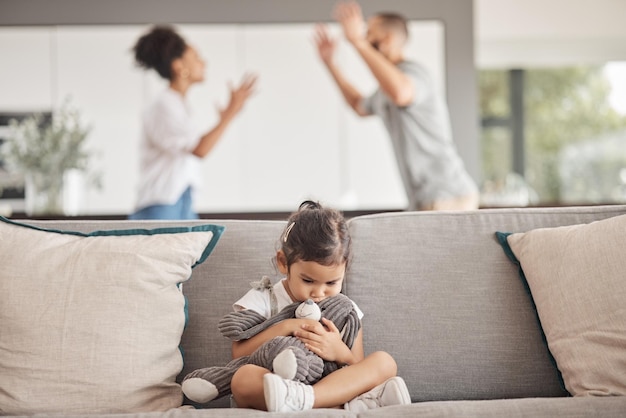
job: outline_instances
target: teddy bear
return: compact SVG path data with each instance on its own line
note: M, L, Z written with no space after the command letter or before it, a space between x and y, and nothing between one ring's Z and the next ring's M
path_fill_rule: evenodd
M313 384L339 367L336 363L324 360L306 348L300 340L293 336L279 336L271 339L260 346L252 354L235 359L224 366L213 366L195 370L184 377L182 384L182 390L186 397L192 401L203 404L215 399L231 394L230 383L234 374L242 365L253 364L263 367L287 379L299 381L308 384ZM323 317L331 320L340 331L344 342L351 349L362 324L353 303L346 295L339 294L323 300L317 304L311 300L289 305L277 314L268 319L253 310L246 310L229 313L221 319L218 328L223 335L233 341L238 341L247 339L283 320L296 317L319 320Z

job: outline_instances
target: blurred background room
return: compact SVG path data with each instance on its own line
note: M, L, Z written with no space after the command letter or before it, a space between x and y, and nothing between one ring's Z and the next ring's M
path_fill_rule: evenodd
M268 217L290 212L303 199L315 199L350 213L404 210L407 202L388 139L379 119L358 119L345 104L316 55L311 35L316 22L327 22L333 34L341 33L331 15L334 0L209 0L205 1L119 0L0 0L0 142L13 141L11 125L40 113L42 130L67 105L77 116L85 139L76 142L86 157L63 172L62 208L48 215L123 218L133 211L138 177L141 112L164 85L155 74L142 71L133 63L132 46L137 37L153 24L174 24L206 60L206 81L187 96L198 126L207 128L218 120L217 106L228 99L227 81L240 79L247 70L259 74L258 91L202 164L204 183L195 202L201 217ZM449 105L454 141L469 172L481 188L481 207L580 205L626 203L626 24L626 0L361 0L365 16L380 11L397 11L409 17L410 40L405 54L427 67ZM9 163L0 159L0 215L27 216L28 176L11 170ZM374 79L349 47L339 44L339 59L364 91L374 89ZM46 159L45 155L33 165L39 168Z

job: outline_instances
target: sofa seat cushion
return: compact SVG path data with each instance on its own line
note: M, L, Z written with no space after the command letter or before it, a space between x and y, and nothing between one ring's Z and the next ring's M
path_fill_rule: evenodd
M626 260L624 253L626 246L626 216L618 216L596 222L553 228L541 228L522 233L500 234L500 240L513 261L520 264L522 276L527 281L550 350L562 374L566 388L573 395L626 395L626 282L625 278Z
M307 411L294 413L269 413L265 411L243 408L218 408L196 409L187 409L184 407L170 410L166 412L147 412L131 414L107 414L91 415L87 417L80 415L63 416L63 418L264 418L273 417L288 418L292 417L301 418L357 418L358 414L340 409L315 409ZM37 418L59 418L59 415L47 414L37 415Z
M446 401L415 403L410 405L394 406L371 410L359 414L359 418L373 418L382 417L405 418L421 417L428 418L522 418L586 418L591 417L614 418L622 418L626 409L626 397L596 398L592 397L566 398L530 398L465 401Z
M204 261L210 254L222 232L221 226L205 225L191 227L97 231L88 233L43 229L0 218L0 362L0 414L26 415L39 413L74 414L114 413L165 410L182 405L182 392L175 380L184 363L179 347L186 320L185 300L179 285L190 278L192 267Z

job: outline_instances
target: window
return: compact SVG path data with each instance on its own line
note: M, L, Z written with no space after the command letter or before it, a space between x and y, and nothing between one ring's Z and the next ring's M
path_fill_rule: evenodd
M622 203L626 201L626 87L622 84L626 77L626 62L617 62L604 65L554 68L532 68L501 70L483 70L479 72L480 88L480 107L482 123L483 206L535 205L558 205Z

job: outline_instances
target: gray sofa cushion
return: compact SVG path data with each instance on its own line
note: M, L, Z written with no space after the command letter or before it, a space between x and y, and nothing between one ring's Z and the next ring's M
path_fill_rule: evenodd
M580 223L622 214L624 207L589 208L483 210L471 213L402 213L373 215L351 219L350 224L354 245L354 259L346 280L346 292L364 311L363 325L366 351L383 350L390 352L399 364L398 372L405 380L414 401L510 398L548 396L567 396L543 338L531 299L514 266L505 256L495 237L495 231L522 231L538 227Z
M260 280L263 275L268 275L274 281L278 280L278 272L272 261L275 255L280 235L284 226L284 222L270 221L209 221L226 227L225 231L212 255L216 260L209 259L202 265L198 266L192 275L192 279L185 284L183 290L188 299L189 309L189 321L181 342L185 362L180 379L193 370L215 365L226 365L231 359L231 341L223 336L218 329L218 324L222 317L232 311L232 304L250 289L250 282ZM211 407L222 407L228 405L228 398L223 398L210 403Z
M181 409L173 409L166 412L157 412L130 414L109 414L93 415L93 418L265 418L277 415L284 418L294 416L302 418L356 418L358 415L339 409L317 409L293 414L285 413L277 413L271 414L267 412L250 409L233 409L199 409L195 410ZM46 417L53 418L59 418L59 415L38 414L37 417L42 418ZM85 415L75 416L63 416L63 418L85 418Z
M394 406L376 410L372 410L359 414L359 418L391 417L396 418L422 417L427 418L503 418L555 418L559 417L568 418L623 418L626 410L626 397L581 397L579 398L534 398L479 401L449 401L417 403L405 406Z

